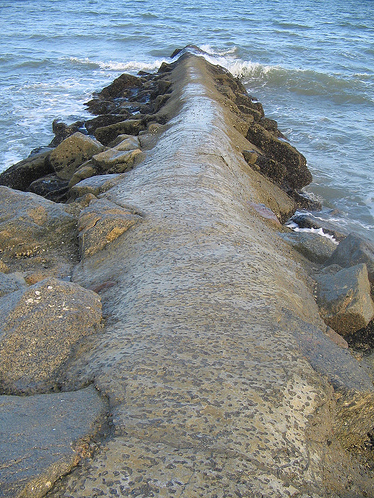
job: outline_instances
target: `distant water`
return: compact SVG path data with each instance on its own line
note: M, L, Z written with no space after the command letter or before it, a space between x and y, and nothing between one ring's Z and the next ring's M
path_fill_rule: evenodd
M226 67L234 74L241 77L249 92L263 104L267 116L277 120L279 127L306 157L315 181L306 189L322 200L327 208L334 209L334 214L322 213L334 218L345 230L359 233L374 241L374 0L336 0L329 2L318 0L223 0L216 2L201 0L176 1L124 0L0 0L0 170L27 156L32 148L48 144L53 137L50 124L56 116L69 123L88 115L83 105L94 91L99 90L123 72L135 73L141 69L154 70L177 48L193 43L211 54L211 60Z

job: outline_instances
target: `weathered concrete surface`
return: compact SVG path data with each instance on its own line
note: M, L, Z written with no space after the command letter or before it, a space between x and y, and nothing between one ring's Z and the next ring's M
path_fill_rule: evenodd
M44 394L26 397L10 396L0 396L0 497L5 498L38 498L44 496L58 478L72 469L79 461L90 453L89 438L101 430L101 426L105 421L107 407L94 388L91 386L80 391L65 393Z
M241 151L255 148L235 128L240 125L213 81L217 70L198 57L183 56L170 74L174 90L162 112L174 116L156 146L139 167L131 171L103 196L118 204L135 206L145 215L142 222L81 263L73 275L74 280L87 288L117 282L101 294L107 324L105 333L97 339L92 350L66 373L66 386L94 378L97 387L109 398L114 424L113 436L91 462L75 470L50 492L49 496L68 497L122 496L247 497L344 497L373 496L374 483L367 468L364 472L342 446L363 446L372 422L374 402L373 385L358 363L322 333L325 328L299 265L289 257L291 249L279 239L275 231L250 205L264 202L263 176L246 165ZM363 418L353 409L361 404L365 407ZM345 427L357 428L348 441ZM340 390L338 408L332 385ZM348 400L351 392L356 393L351 407ZM333 371L328 366L330 360L335 361Z

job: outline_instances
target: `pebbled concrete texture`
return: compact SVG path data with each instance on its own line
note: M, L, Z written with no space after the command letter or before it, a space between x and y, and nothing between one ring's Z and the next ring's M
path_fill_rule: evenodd
M170 74L174 91L166 106L174 117L142 164L130 172L102 197L117 204L134 206L142 213L143 221L77 266L72 280L91 289L103 282L117 282L100 295L106 320L105 333L95 338L93 348L66 372L66 385L94 379L96 387L109 399L113 420L113 433L100 452L61 481L47 496L70 497L123 496L154 497L280 497L371 496L374 482L368 471L364 476L334 433L335 418L345 419L344 402L352 391L367 409L353 445L363 438L373 412L373 385L354 359L343 368L346 357L336 344L324 337L325 328L300 265L291 256L291 250L277 235L276 230L248 204L264 202L259 173L248 169L241 152L253 148L235 128L235 117L225 105L225 98L215 90L214 70L199 56L183 56ZM325 355L322 361L310 346L309 332ZM341 390L341 411L337 410L333 386ZM336 364L332 371L326 366L332 358ZM345 433L343 421L339 433Z

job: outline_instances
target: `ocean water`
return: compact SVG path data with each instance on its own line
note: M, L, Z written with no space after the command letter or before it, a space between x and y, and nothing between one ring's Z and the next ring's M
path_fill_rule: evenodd
M53 119L59 118L69 123L88 115L83 104L93 92L101 89L123 72L152 71L169 58L174 49L193 43L207 52L210 60L227 68L235 75L241 77L250 94L262 102L267 116L278 121L279 128L306 157L314 179L306 191L323 201L325 208L320 216L334 220L345 232L356 232L374 241L374 0L336 0L329 2L318 0L223 0L216 2L203 0L173 1L130 0L0 0L0 30L2 34L0 46L0 171L26 157L33 148L48 144L53 137L51 126Z

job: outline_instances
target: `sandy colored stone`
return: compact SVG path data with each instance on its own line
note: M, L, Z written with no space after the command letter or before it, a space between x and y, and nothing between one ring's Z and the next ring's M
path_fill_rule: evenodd
M79 132L78 131L64 140L61 144L57 146L49 156L50 162L57 175L61 178L66 180L70 180L78 167L88 160L94 155L103 150L103 145L96 140Z
M0 388L2 392L15 393L47 392L61 383L64 377L64 368L76 345L84 338L98 331L101 320L101 304L99 296L94 292L84 289L75 283L60 281L50 277L30 287L25 291L19 291L3 297L0 301L1 324L0 329Z
M81 212L78 225L79 235L80 250L82 257L86 258L101 250L116 239L130 228L141 220L141 217L130 210L103 199L95 199L90 202L89 206Z

